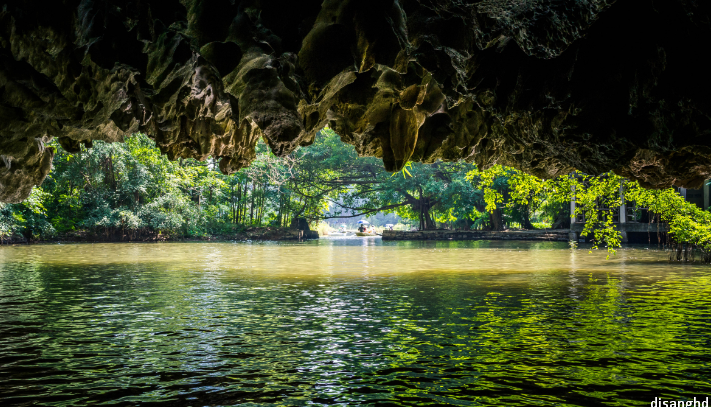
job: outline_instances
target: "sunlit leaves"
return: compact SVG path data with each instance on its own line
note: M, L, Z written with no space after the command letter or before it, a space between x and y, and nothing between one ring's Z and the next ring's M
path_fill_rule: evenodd
M705 253L711 253L711 214L688 202L671 188L663 190L650 190L643 188L636 182L630 182L612 173L594 176L577 172L547 180L543 180L508 167L496 165L484 171L473 170L467 174L467 179L478 184L484 191L487 212L503 206L541 204L547 200L575 202L575 208L571 216L583 215L585 221L581 236L593 236L593 249L604 244L610 254L614 254L616 248L621 246L622 237L614 221L624 198L640 207L646 208L660 220L669 224L670 234L676 242L690 244L701 249ZM501 189L497 187L503 180L506 184L509 199L504 199Z
M392 176L394 176L400 173L402 174L403 178L405 178L408 176L412 177L412 175L408 169L412 169L412 162L410 161L408 161L399 173L397 172L392 174Z

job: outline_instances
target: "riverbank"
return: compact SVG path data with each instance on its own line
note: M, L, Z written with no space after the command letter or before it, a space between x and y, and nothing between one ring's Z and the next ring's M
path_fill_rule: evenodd
M79 231L62 234L49 239L28 239L22 236L15 236L3 238L0 243L5 245L12 244L52 243L63 242L178 242L201 241L290 241L318 239L320 234L316 231L279 227L249 227L241 231L229 234L219 234L196 237L192 237L157 233L129 234L114 233L114 234L93 233L85 231Z
M568 241L570 230L566 229L517 230L497 231L485 231L447 230L442 229L438 230L410 231L384 230L382 234L382 240L521 240L544 241Z

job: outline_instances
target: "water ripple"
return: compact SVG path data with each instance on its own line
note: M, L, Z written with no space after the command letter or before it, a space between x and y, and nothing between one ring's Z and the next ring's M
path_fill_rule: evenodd
M606 263L603 254L572 253L557 244L455 242L429 244L324 241L304 244L201 244L32 246L0 248L0 402L3 406L156 405L524 405L556 406L647 405L656 397L675 400L711 395L711 307L711 273L706 266L668 264L660 252L629 249Z

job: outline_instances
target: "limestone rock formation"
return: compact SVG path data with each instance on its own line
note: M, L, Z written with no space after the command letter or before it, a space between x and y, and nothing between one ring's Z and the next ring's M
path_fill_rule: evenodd
M53 138L71 152L95 140L118 141L137 131L148 133L168 157L220 158L220 170L229 174L253 161L255 144L262 136L275 154L285 155L312 142L316 132L328 124L361 154L381 157L387 171L399 170L408 160L423 161L466 159L484 167L496 163L511 165L539 176L552 177L576 169L592 174L611 170L652 187L678 186L695 187L711 175L711 84L705 59L711 35L709 2L690 0L659 0L644 2L602 0L167 0L156 2L130 0L5 0L0 13L0 202L19 202L48 174L54 152L44 145Z

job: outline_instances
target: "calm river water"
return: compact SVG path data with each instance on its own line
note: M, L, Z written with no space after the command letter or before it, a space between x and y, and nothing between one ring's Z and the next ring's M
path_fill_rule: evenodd
M570 251L565 243L497 242L383 242L379 239L362 238L289 243L200 243L44 245L0 247L0 406L164 405L179 406L274 405L486 405L541 406L650 405L654 399L683 400L711 396L711 266L668 263L665 253L639 247L622 250L608 261L604 252Z

